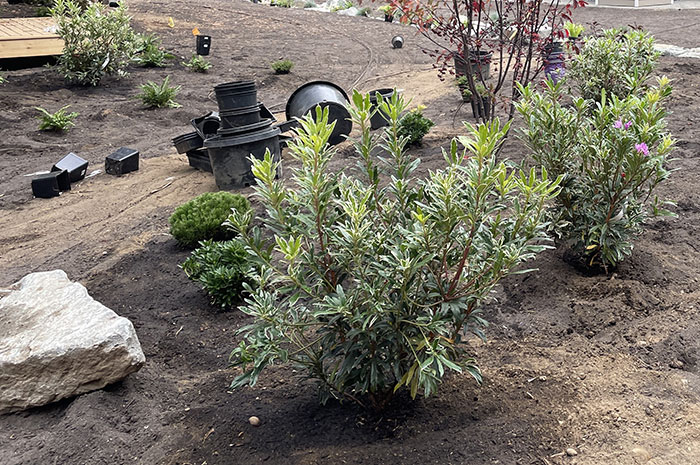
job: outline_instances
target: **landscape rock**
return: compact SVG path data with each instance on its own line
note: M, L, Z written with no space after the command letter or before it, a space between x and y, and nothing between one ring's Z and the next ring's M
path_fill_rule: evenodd
M0 413L7 413L45 404L104 387L140 369L145 359L132 323L90 297L85 287L78 283L71 282L63 270L29 274L13 285L8 293L0 299Z
M574 456L578 455L578 453L575 449L571 448L567 448L566 451L565 451L568 456Z

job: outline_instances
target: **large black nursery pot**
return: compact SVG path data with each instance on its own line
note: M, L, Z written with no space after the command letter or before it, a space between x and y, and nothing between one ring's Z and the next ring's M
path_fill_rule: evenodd
M251 169L252 164L249 159L251 155L258 159L263 159L266 149L270 151L275 161L279 161L281 156L279 140L280 130L274 126L268 129L237 135L220 134L204 141L204 145L208 151L211 166L217 186L220 190L229 190L252 185L256 182Z
M393 37L391 42L394 49L401 49L404 43L404 40L402 36L397 36Z
M312 81L301 86L292 93L286 105L286 117L289 122L294 118L300 118L311 112L315 118L315 107L329 108L329 122L335 121L335 127L329 139L330 145L335 145L345 140L352 130L352 124L347 106L349 102L348 96L342 88L333 83L325 81Z
M389 117L382 110L377 110L372 116L370 120L372 130L375 130L385 126L389 126ZM390 99L393 95L395 89L387 88L375 90L369 92L370 98L370 102L374 110L377 106L377 94L381 95L384 100Z
M203 146L203 139L198 132L192 132L177 137L172 139L172 142L176 149L179 154L186 153L190 151L198 149Z
M492 52L481 50L471 50L469 53L469 61L465 60L463 56L456 54L453 57L455 67L455 71L458 76L463 76L469 74L480 76L480 80L487 80L490 76L490 65L492 57Z
M252 107L258 103L256 86L254 81L236 81L217 85L214 89L216 98L220 112L231 110L236 110L241 108Z

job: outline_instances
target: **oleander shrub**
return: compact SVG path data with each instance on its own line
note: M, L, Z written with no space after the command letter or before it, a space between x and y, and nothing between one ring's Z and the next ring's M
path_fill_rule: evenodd
M592 37L585 40L582 50L567 63L567 78L579 94L585 99L600 100L603 89L608 97L614 96L623 99L630 95L643 94L660 55L654 48L654 38L646 32L639 30L628 30L610 29L605 31L601 37Z
M67 105L53 113L48 112L46 109L39 107L34 108L40 112L40 114L37 118L39 119L39 130L48 131L64 132L75 126L74 120L79 116L79 112L74 112L68 113L67 110L71 105Z
M421 143L423 138L434 125L433 121L425 117L422 112L425 107L418 107L409 112L399 120L398 133L400 137L406 137L408 145L415 145Z
M66 80L84 85L97 86L105 76L123 77L135 50L135 36L123 1L118 8L110 8L100 3L91 3L83 9L79 2L71 0L56 0L51 12L57 26L57 32L64 42L63 54L58 58L57 69Z
M244 213L251 211L250 202L243 196L226 192L216 192L203 194L177 208L169 219L170 227L170 232L177 241L185 247L194 248L200 241L211 240L227 240L235 237L235 232L222 225L233 211Z
M669 202L662 202L656 194L657 187L668 178L667 160L675 144L666 127L666 101L671 93L670 81L664 77L640 96L632 95L622 99L602 91L598 102L576 98L570 106L563 106L562 83L547 82L545 92L534 91L531 87L519 88L523 96L517 107L526 124L522 135L532 152L533 161L547 170L552 176L562 175L562 187L552 214L560 237L566 240L576 260L587 267L607 269L615 266L632 252L634 239L643 232L644 223L651 216L673 214L661 208Z
M456 140L444 151L445 167L429 173L423 180L414 173L420 162L405 150L409 138L399 135L401 115L408 105L397 92L387 101L378 96L378 108L373 108L368 95L353 93L350 115L361 136L353 141L359 162L356 169L338 173L329 168L337 149L327 144L335 123L329 123L327 107L304 117L288 150L297 163L286 181L276 180L276 163L268 151L263 160L251 159L256 180L255 194L266 210L261 226L250 227L250 214L233 214L229 220L259 264L258 286L239 309L253 317L252 323L239 331L244 339L231 355L232 364L242 369L231 386L254 385L263 370L274 363L291 363L318 382L320 401L334 398L350 400L379 409L387 405L395 391L406 389L413 396L434 394L447 373L468 373L478 381L482 379L468 335L484 336L485 320L479 310L498 281L528 260L546 247L545 203L556 193L557 185L543 172L513 170L503 161L496 160L495 153L509 128L498 121L476 127L466 124L467 135ZM370 117L374 111L382 111L390 123L381 136L371 132Z
M191 255L181 266L189 279L199 283L210 296L212 304L223 309L230 309L240 302L244 294L244 283L253 285L253 281L249 276L254 268L243 243L234 239L220 242L209 240L199 242L199 247L193 251Z

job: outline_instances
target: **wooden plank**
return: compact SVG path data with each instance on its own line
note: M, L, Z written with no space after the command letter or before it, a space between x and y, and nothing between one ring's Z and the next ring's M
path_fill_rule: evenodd
M0 40L0 58L11 58L26 57L60 55L63 49L63 41L59 38L39 38L35 39L11 40Z

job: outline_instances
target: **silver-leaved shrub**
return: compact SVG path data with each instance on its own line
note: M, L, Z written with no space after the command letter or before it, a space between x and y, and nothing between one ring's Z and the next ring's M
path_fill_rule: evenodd
M257 183L256 194L267 213L261 220L265 228L249 227L250 214L234 214L229 220L260 264L259 285L240 309L254 318L250 325L241 329L243 340L230 356L233 364L243 369L231 386L254 385L264 368L274 363L293 363L318 382L322 402L332 397L352 400L368 407L383 408L397 390L405 388L414 398L419 391L427 395L434 393L447 373L468 373L479 382L482 375L472 354L468 334L484 337L486 322L479 310L498 280L519 269L520 265L547 247L545 214L547 201L555 196L559 182L550 180L545 170L520 172L494 156L507 131L498 120L475 127L467 125L468 135L453 141L444 154L445 166L420 179L415 172L420 162L404 150L408 139L399 135L400 117L408 105L398 93L377 105L391 123L381 136L370 133L370 118L374 110L367 95L353 94L352 121L360 130L359 139L353 141L359 162L357 168L334 173L329 167L336 150L327 143L335 124L329 124L327 110L316 109L316 114L301 118L297 136L288 148L298 164L287 183L276 179L276 164L269 155L262 160L251 159Z

